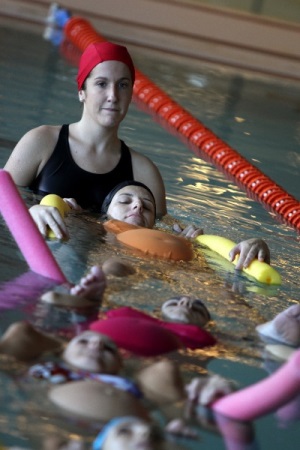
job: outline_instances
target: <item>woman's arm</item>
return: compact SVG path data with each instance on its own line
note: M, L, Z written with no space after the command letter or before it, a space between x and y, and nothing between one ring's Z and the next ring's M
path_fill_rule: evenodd
M16 185L26 187L28 187L41 171L51 155L58 139L59 127L41 126L31 130L24 135L17 144L4 167L4 169L10 173Z

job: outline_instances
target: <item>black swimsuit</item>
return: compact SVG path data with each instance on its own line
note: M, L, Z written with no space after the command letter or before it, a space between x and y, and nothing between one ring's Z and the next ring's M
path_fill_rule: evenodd
M56 194L62 197L71 198L75 198L79 205L85 208L92 208L100 210L104 199L109 192L120 182L133 179L133 174L130 150L122 140L121 143L121 156L117 165L112 171L102 174L95 174L84 170L77 165L72 157L69 144L69 125L63 125L60 131L58 141L52 154L41 172L28 188L41 195L52 194Z

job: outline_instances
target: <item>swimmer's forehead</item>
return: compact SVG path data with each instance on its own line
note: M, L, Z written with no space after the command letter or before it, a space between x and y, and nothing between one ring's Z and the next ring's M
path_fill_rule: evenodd
M154 205L154 201L149 191L141 186L130 185L122 188L115 194L116 197L123 196L127 195L132 197L134 196L138 196L146 200L151 201Z
M107 61L99 63L94 67L90 73L90 77L94 78L95 80L100 79L109 80L117 76L118 81L123 80L127 80L131 81L131 76L130 71L127 65L120 61L116 61L110 60L112 61ZM118 69L116 72L116 68Z
M138 418L139 417L131 417L133 418L127 417L129 418L124 418L122 421L121 419L117 425L116 423L116 427L119 427L131 425L144 425L148 426L149 424L149 423L143 420Z
M104 334L94 331L90 330L86 330L73 338L71 342L73 341L77 341L82 339L95 337L97 338L101 338L106 341L110 343L115 346L116 346L113 340L108 336Z
M185 295L181 296L175 296L167 300L162 304L165 305L172 302L177 303L181 300L184 299L186 299L192 301L192 303L202 304L204 307L204 304L202 300L196 298L192 298L188 296L184 296Z

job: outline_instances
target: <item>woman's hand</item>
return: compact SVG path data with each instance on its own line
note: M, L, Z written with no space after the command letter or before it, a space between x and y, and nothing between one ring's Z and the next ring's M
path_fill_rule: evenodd
M248 267L252 261L256 258L260 261L270 264L270 251L267 244L261 239L257 238L253 238L241 242L234 247L230 252L229 255L231 261L235 261L234 260L237 254L239 257L236 266L236 270L241 270Z
M176 222L173 226L173 231L181 236L188 238L195 238L198 236L203 234L203 230L199 228L197 228L193 225L189 225L184 228L183 228L178 224Z
M44 237L46 237L49 228L53 231L57 239L68 239L69 237L68 231L65 223L60 213L57 208L52 206L38 205L33 205L29 210L30 213L39 230Z

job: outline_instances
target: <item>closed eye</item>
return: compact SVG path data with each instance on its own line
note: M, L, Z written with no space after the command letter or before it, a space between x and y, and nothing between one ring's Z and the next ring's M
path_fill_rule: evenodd
M78 340L78 343L81 344L86 345L88 342L88 340L84 338L82 338Z
M172 306L177 306L178 304L178 300L172 300L168 302L165 304L165 307Z

